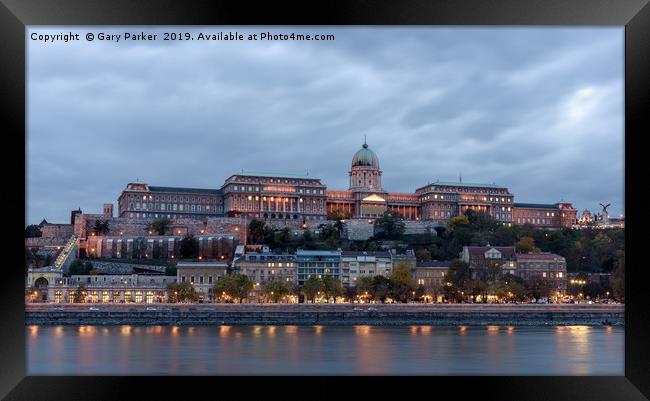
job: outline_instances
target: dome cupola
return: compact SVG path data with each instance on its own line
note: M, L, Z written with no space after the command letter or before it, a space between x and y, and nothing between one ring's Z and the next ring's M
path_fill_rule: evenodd
M352 162L352 167L361 166L366 166L373 167L379 170L379 162L378 158L374 152L368 147L367 143L364 142L361 149L356 152L353 157Z

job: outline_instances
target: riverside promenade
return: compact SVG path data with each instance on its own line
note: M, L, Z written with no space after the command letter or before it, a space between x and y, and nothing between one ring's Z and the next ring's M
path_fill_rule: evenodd
M235 325L419 325L454 326L460 325L475 326L501 325L514 326L574 325L601 325L606 322L616 325L624 325L624 305L620 304L384 304L27 304L25 320L27 325Z

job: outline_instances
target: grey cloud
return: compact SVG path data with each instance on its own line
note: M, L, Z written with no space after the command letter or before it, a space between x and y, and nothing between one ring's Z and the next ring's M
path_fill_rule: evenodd
M219 187L226 177L242 169L314 174L331 188L346 188L350 159L367 133L370 146L378 154L384 174L383 183L388 190L408 192L436 179L455 180L461 170L465 181L495 182L509 187L519 201L554 202L562 198L573 201L577 207L595 209L599 201L612 202L614 213L622 212L623 80L623 30L619 28L303 28L243 29L236 27L183 29L183 31L258 31L335 33L335 42L153 42L44 44L28 41L28 222L66 221L73 207L96 213L104 202L115 202L124 184L135 179L161 185ZM37 27L30 31L58 31L62 28ZM101 31L125 31L120 27ZM151 30L135 27L128 31Z

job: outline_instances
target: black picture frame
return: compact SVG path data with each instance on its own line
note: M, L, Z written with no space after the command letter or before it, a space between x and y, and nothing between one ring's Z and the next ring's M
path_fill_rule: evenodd
M269 2L259 3L192 0L188 1L14 0L0 0L0 90L4 169L2 203L5 213L4 252L12 256L5 259L0 295L2 315L0 322L0 394L8 399L118 400L143 397L134 391L143 389L147 399L189 398L191 390L204 389L215 397L225 396L227 389L245 389L245 398L266 397L273 393L294 397L337 397L353 392L367 396L372 392L382 393L386 387L397 387L411 396L416 393L431 397L442 397L445 390L455 391L457 398L528 400L640 400L650 396L650 341L650 302L644 287L643 227L648 227L649 214L643 212L650 204L650 195L644 194L645 149L641 141L650 130L650 7L647 0L579 0L563 1L541 0L513 0L377 1ZM520 376L428 377L396 384L388 377L373 385L365 378L335 378L347 383L332 383L334 378L314 378L310 382L284 377L258 378L134 377L26 377L24 309L23 239L17 235L24 230L25 186L25 106L26 26L35 25L385 25L538 25L625 26L625 174L626 256L628 267L626 278L625 376L599 377L581 377ZM299 383L307 383L311 390L297 389ZM254 379L264 381L263 385L250 385Z

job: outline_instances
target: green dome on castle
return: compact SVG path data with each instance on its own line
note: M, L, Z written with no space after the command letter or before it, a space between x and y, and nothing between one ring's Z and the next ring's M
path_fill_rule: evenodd
M361 149L356 152L353 157L352 163L352 167L361 166L368 166L373 167L379 169L379 162L378 158L374 152L369 148L365 141Z

